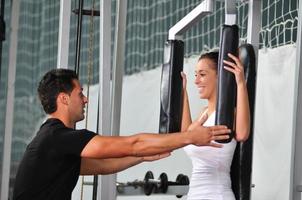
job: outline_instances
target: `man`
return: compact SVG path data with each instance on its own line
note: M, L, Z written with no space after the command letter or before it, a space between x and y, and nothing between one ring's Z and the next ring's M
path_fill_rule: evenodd
M88 99L82 93L83 90L74 71L65 69L55 69L46 73L39 84L38 91L39 97L44 110L51 117L43 124L35 137L28 146L19 167L16 178L13 199L18 200L44 200L51 199L56 200L71 199L71 195L80 174L85 175L106 174L115 173L122 170L145 161L151 161L160 159L169 155L171 151L189 144L200 145L208 145L217 147L221 146L210 141L214 140L225 139L229 137L221 135L231 132L224 126L202 127L203 119L191 126L188 132L162 135L147 133L142 133L130 136L122 137L118 137L102 136L87 130L74 130L75 123L84 119L84 109Z

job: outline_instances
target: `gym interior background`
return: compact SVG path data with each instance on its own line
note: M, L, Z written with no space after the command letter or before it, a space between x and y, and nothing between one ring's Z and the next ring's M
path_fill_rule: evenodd
M299 71L297 52L301 51L297 39L299 35L298 24L299 0L262 0L261 5L261 30L259 34L259 44L257 78L252 181L252 200L283 200L290 199L293 190L294 156L297 113L298 91L297 82ZM38 82L46 71L57 67L60 1L37 0L5 0L4 17L6 25L5 39L2 44L0 91L0 164L0 184L9 182L10 194L19 162L27 145L46 116L43 112L38 100L36 90ZM145 131L158 132L161 65L163 61L163 52L169 29L202 1L200 0L128 0L125 39L124 72L121 114L120 135ZM201 52L218 48L221 25L224 23L224 1L216 0L214 6L214 13L203 19L184 35L185 51L184 71L188 74L190 102L193 116L197 115L204 102L197 98L193 82L194 67ZM78 124L78 128L88 126L92 131L96 129L97 115L95 107L97 106L99 74L99 51L100 21L99 17L83 16L83 23L79 77L86 90L89 82L90 92L89 99L88 124L84 121ZM117 181L125 182L143 178L146 171L152 170L156 178L162 172L166 172L172 181L180 173L190 175L191 163L182 150L177 150L167 159L134 167L117 175ZM240 33L240 43L245 43L247 37L248 1L238 1L237 6L238 18L237 23ZM69 67L74 68L76 49L77 15L71 12L68 63ZM80 178L72 199L91 199L92 187L86 184L81 190L82 178ZM118 196L117 199L175 199L175 196L151 196L147 197L141 196ZM113 0L111 6L112 32L111 51L113 50L116 12L116 1ZM94 2L96 11L100 6L100 0L86 0L83 7L90 10ZM9 83L9 70L11 63L16 66L14 83ZM5 138L11 136L10 149L5 148ZM78 0L71 0L72 11L78 7ZM15 1L19 2L18 12L12 12ZM4 175L9 172L9 181L3 181ZM9 161L9 171L2 167ZM14 94L12 99L9 92L13 86ZM9 119L13 125L10 130L7 125ZM92 73L88 69L88 64L92 63ZM93 52L93 59L88 55ZM85 177L87 182L92 177ZM93 39L93 45L88 42ZM10 161L3 155L8 155Z

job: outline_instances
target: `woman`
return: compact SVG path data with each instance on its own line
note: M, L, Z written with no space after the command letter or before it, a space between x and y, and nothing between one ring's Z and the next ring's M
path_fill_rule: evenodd
M230 172L230 168L234 152L236 145L236 141L244 141L249 137L250 123L250 114L247 90L244 75L244 71L243 66L239 59L232 54L228 54L229 58L235 62L224 61L224 69L234 74L237 86L237 103L236 108L234 111L235 116L234 125L235 135L231 142L223 144L222 148L204 147L197 147L190 145L184 148L189 157L191 158L193 167L188 196L187 200L235 200L233 192L231 188ZM208 119L203 125L208 126L214 125L215 121L215 116L217 92L217 74L218 52L210 52L200 56L195 71L195 82L201 99L205 99L208 101L208 105L204 108L202 110L199 117L207 115ZM181 126L182 131L187 130L192 122L186 88L186 76L182 72L184 91L184 101L182 127Z

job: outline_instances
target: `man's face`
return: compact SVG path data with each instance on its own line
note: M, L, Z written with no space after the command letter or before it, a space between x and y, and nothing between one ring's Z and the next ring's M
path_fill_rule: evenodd
M74 88L70 94L69 103L69 113L74 122L76 122L80 121L84 119L84 115L85 111L84 108L88 101L87 97L83 94L83 89L81 86L79 81L75 79L73 80Z

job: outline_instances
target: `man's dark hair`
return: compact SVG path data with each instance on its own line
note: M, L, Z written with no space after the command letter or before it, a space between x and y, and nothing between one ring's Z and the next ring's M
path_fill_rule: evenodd
M209 59L213 62L215 63L215 67L217 67L213 70L217 70L218 66L219 52L217 51L211 51L213 52L208 52L201 55L198 60L199 61L202 59Z
M57 110L57 107L56 100L59 94L59 93L63 92L68 94L72 94L71 93L74 87L73 80L78 78L77 74L73 70L65 69L53 69L45 74L41 80L38 87L38 95L44 110L47 114L51 114Z

